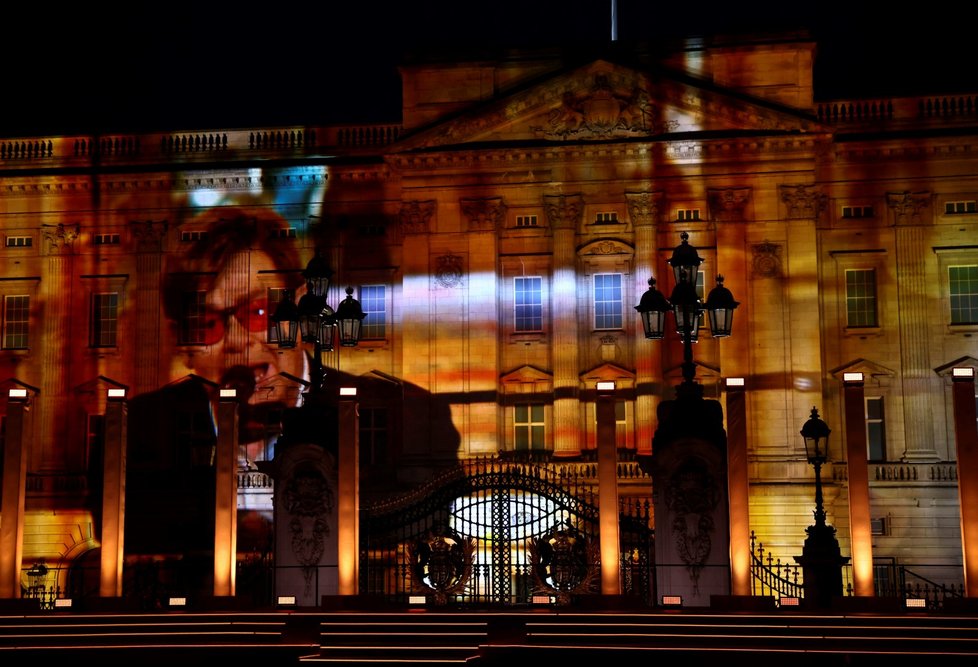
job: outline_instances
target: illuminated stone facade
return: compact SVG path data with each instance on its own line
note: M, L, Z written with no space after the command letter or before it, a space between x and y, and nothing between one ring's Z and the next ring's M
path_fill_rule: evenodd
M361 344L329 354L327 392L354 381L359 388L364 495L407 490L460 457L535 456L575 465L592 460L596 443L594 383L614 379L622 402L617 425L625 495L649 495L649 479L636 470L635 455L650 454L657 406L681 379L682 346L675 335L647 342L634 309L653 275L667 296L674 282L667 262L683 231L704 258L703 287L711 290L718 273L739 301L732 337L717 341L704 329L695 348L696 374L708 397L723 400L722 377L745 377L750 465L750 526L770 552L785 560L799 554L813 508L812 474L799 432L814 405L833 430L825 506L847 554L848 516L841 375L864 372L873 455L869 465L874 556L917 567L940 582L959 583L962 561L949 374L952 366L978 366L978 219L977 96L816 102L812 84L813 43L773 41L746 46L694 47L654 65L639 53L572 66L551 57L404 67L401 124L0 139L0 211L3 313L2 378L30 390L24 569L42 558L67 586L67 569L98 545L99 426L108 387L125 387L129 395L127 541L143 551L195 555L211 535L199 513L213 504L196 479L209 466L213 436L208 400L220 386L235 386L251 398L243 410L239 507L253 509L254 522L242 521L241 551L261 552L272 501L261 462L270 460L284 409L298 404L307 374L301 350L281 350L270 340L269 315L283 290L301 288L301 269L319 248L336 269L330 302L335 307L349 285L372 312ZM139 521L162 497L170 507L168 520ZM970 297L971 311L952 310L952 291Z

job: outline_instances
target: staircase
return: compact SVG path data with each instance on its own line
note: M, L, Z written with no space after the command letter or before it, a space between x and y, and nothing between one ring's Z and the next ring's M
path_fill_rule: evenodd
M230 612L184 613L108 613L37 612L20 615L7 613L0 616L0 662L4 667L35 666L43 663L113 665L208 667L230 660L266 661L270 664L296 664L301 655L314 654L319 648L314 640L300 640L293 617L275 613L234 613Z
M320 615L320 648L318 656L301 658L301 664L313 663L339 665L388 665L394 663L420 666L431 665L464 664L471 658L478 656L480 647L488 642L492 623L485 615L469 613L444 613L420 611L397 613L326 613Z
M626 661L681 660L685 666L715 663L718 659L773 660L796 667L804 665L892 665L910 657L918 661L939 660L941 664L978 664L978 625L974 616L896 614L890 615L871 614L737 613L658 612L621 613L605 612L579 613L548 610L543 612L484 613L472 612L443 613L426 611L380 614L321 614L319 655L300 657L300 664L325 663L348 666L403 664L414 665L468 664L477 667L592 661L622 664Z
M204 667L237 662L292 667L325 664L362 667L397 664L420 667L458 664L487 667L591 661L597 666L667 661L689 667L729 660L791 665L789 667L904 664L908 658L920 664L978 665L978 612L913 612L871 613L864 611L809 613L799 610L750 612L683 609L620 611L544 607L509 611L423 609L413 610L303 610L256 612L173 612L95 613L58 612L0 613L0 663L5 667L31 667L54 660L74 664Z

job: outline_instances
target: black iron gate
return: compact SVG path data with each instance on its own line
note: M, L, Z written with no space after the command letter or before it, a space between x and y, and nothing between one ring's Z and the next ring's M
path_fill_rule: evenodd
M532 603L534 596L549 596L554 602L566 602L577 596L600 592L599 527L595 478L582 476L558 464L535 464L508 462L497 459L478 459L467 462L406 497L363 508L361 515L360 592L407 604L411 596L421 595L438 604L511 605ZM650 525L650 504L646 499L620 503L620 568L624 593L649 605L655 598L653 587L653 535Z

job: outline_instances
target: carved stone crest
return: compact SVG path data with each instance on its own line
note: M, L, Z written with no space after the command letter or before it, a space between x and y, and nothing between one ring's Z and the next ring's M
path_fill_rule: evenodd
M459 256L448 254L436 258L435 280L439 286L446 288L452 288L457 286L461 283L463 272L463 265L462 258Z
M752 249L753 251L753 271L755 276L765 278L776 278L782 276L781 251L781 246L766 241L763 243L754 245Z
M590 91L581 97L568 90L563 95L560 105L550 111L545 127L536 129L546 138L562 140L571 139L601 139L620 137L650 136L675 129L679 121L665 121L661 119L661 114L646 91L637 87L627 92L613 89L606 74L598 74Z

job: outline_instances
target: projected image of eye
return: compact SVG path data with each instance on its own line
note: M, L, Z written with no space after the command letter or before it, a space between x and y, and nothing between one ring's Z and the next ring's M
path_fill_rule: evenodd
M509 536L512 540L520 540L546 532L567 517L567 512L556 505L553 501L532 493L515 493L510 495L509 503L504 505L508 510L506 514ZM472 537L485 539L493 537L494 529L493 524L492 499L487 493L457 498L453 503L451 509L451 527L460 534Z

